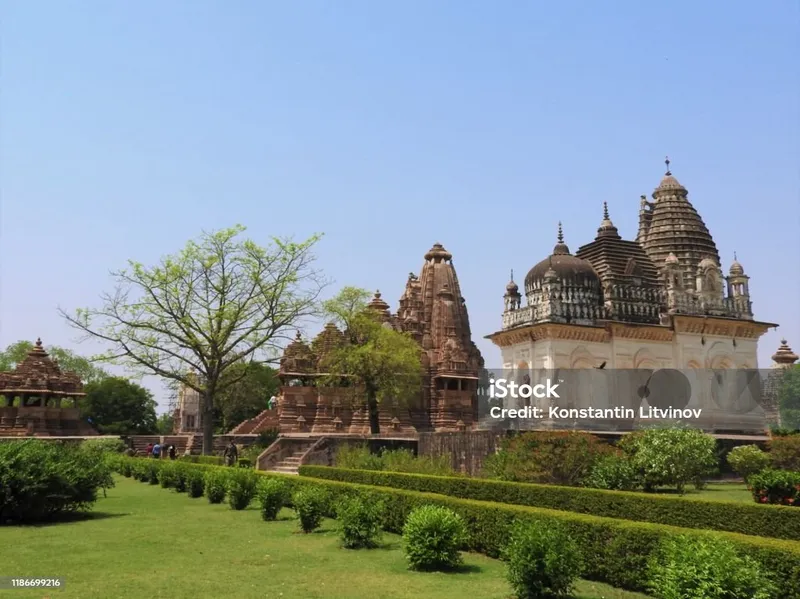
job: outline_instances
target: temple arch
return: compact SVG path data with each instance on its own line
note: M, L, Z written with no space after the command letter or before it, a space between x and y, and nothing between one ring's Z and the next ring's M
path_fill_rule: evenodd
M645 369L654 370L658 368L657 362L652 354L648 349L644 348L639 350L634 357L633 363L635 369Z
M570 357L570 368L573 369L594 368L596 360L592 354L584 346L578 346L572 353Z

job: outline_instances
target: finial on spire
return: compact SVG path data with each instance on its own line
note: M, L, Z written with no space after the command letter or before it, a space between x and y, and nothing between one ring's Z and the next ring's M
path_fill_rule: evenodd
M670 166L670 160L668 156L665 159L666 169L666 173L664 173L668 176L671 175Z
M514 282L514 274L513 267L510 272L510 281Z
M563 243L564 239L562 225L561 221L559 221L558 224L558 238L557 236L558 243Z
M607 202L605 200L603 203L603 219L605 220L609 220L609 215Z
M734 250L734 261L738 261L737 254L736 250L735 252Z

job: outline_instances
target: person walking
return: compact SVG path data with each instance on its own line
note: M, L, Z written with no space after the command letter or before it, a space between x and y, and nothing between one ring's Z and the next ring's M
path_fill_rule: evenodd
M147 457L151 457L153 451L154 445L153 443L149 443L146 449L147 454L146 452Z
M238 458L238 450L232 439L231 439L229 446L225 448L224 457L226 466L233 466Z
M152 452L152 456L156 459L160 459L161 457L161 452L162 446L158 443L157 443L153 446Z
M176 458L176 448L174 444L170 444L168 451L169 459L171 460L175 460Z

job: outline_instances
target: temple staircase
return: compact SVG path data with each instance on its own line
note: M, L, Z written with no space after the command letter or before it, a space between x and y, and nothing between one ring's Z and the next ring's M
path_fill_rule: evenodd
M321 439L306 438L294 439L282 437L277 440L259 456L257 468L265 471L297 475L304 457Z

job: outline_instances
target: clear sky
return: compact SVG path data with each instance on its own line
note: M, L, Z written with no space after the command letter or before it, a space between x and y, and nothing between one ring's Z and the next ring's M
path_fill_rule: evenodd
M572 250L594 238L605 200L623 237L635 238L640 194L650 194L663 175L665 154L714 236L727 271L735 250L750 277L756 318L782 324L762 339L759 364L766 367L783 334L800 351L800 12L796 0L553 2L422 0L382 1L64 1L5 0L0 13L0 198L2 202L0 346L26 337L91 353L97 348L80 345L55 310L90 305L111 284L107 273L131 258L152 263L203 231L243 223L254 240L266 241L270 235L326 234L318 248L319 264L337 284L380 289L395 310L408 273L420 270L424 254L437 240L451 251L471 317L473 332L489 366L499 366L499 353L483 336L499 328L504 290L512 267L520 278L553 248L559 219Z

